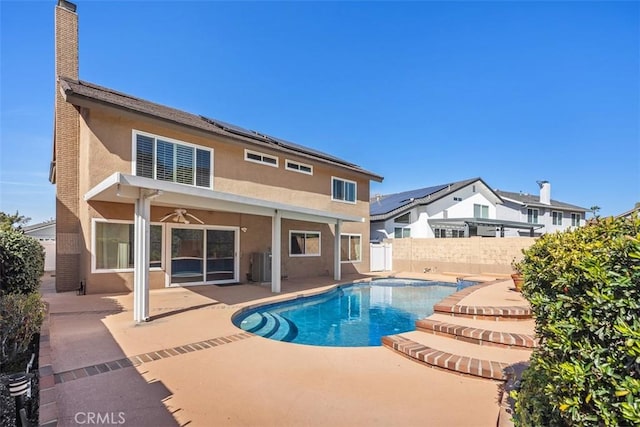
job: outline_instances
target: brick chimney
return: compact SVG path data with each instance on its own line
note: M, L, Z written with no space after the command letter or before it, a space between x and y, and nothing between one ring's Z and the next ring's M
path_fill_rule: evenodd
M74 106L66 102L60 90L60 76L78 80L78 18L75 4L64 0L59 0L55 10L55 73L56 81L54 121L54 152L50 178L52 183L56 184L56 291L76 290L79 285L80 253L81 242L79 214L79 188L78 184L79 162L79 112Z
M61 76L77 80L79 75L78 56L78 17L76 13L76 5L65 0L59 0L55 10L55 69L56 77Z
M537 181L538 184L540 188L540 203L543 204L550 205L551 199L551 186L549 182L547 181Z

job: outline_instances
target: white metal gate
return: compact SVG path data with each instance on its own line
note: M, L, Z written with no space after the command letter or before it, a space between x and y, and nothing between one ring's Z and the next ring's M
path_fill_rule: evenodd
M370 272L383 271L392 271L392 243L370 243Z

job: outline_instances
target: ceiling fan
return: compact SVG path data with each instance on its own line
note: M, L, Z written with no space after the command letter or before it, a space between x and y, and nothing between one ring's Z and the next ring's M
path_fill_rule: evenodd
M160 219L160 222L164 222L173 216L173 221L177 223L190 224L188 217L200 223L200 224L204 224L204 222L192 214L188 213L186 209L178 208L172 212L166 215Z

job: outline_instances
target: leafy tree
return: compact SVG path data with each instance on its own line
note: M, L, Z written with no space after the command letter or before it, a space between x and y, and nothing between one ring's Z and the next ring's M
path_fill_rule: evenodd
M14 228L19 228L29 222L31 218L20 215L17 209L15 214L9 214L0 211L0 231L8 231Z

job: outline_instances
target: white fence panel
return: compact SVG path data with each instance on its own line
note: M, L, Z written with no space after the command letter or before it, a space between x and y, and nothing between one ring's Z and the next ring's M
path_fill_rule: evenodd
M387 271L392 271L392 245L389 243L370 243L370 272Z

